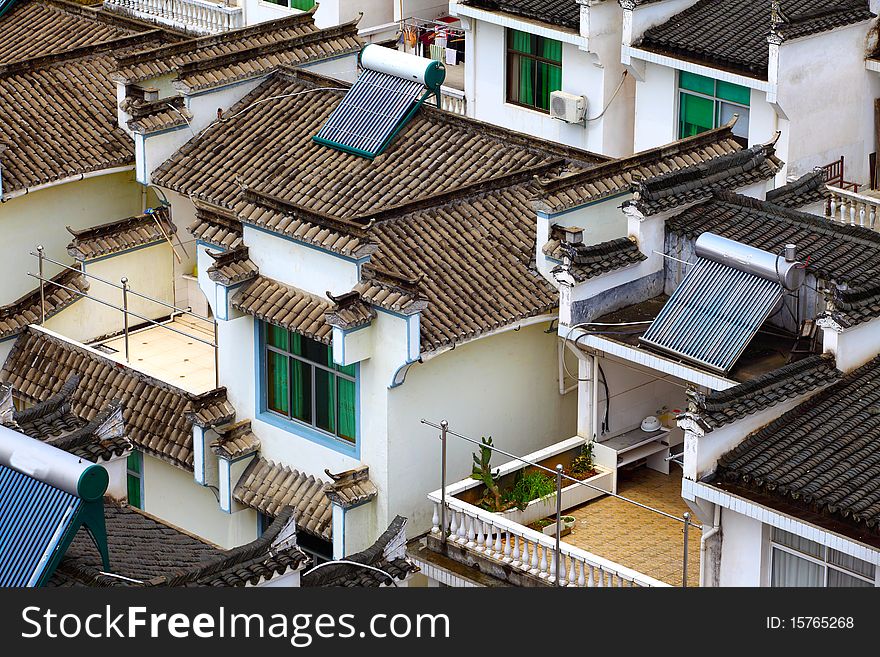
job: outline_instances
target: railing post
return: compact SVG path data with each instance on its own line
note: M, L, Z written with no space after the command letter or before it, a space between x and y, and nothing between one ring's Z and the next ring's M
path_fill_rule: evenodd
M124 347L126 363L130 363L129 350L129 330L128 307L128 280L126 276L121 278L123 301L124 335Z
M683 565L682 586L685 589L688 585L688 566L689 554L688 550L690 521L690 512L685 512L683 516L684 520L684 529L683 527L684 537Z
M45 298L44 275L44 261L43 259L44 247L38 244L37 249L39 265L40 289L41 325L45 324Z
M560 575L561 553L561 536L562 522L561 518L562 510L562 484L563 466L557 463L556 470L556 530L555 557L554 561L555 565L555 577L557 586L562 586Z
M441 543L445 549L447 543L446 524L446 489L447 467L447 439L448 423L445 419L440 422L441 428L441 498L440 515Z

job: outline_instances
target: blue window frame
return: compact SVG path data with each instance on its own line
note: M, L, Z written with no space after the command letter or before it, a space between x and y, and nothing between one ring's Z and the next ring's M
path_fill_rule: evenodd
M292 331L263 322L257 321L259 359L258 382L260 418L302 436L355 456L357 451L359 394L358 377L359 365L341 366L334 363L331 347Z

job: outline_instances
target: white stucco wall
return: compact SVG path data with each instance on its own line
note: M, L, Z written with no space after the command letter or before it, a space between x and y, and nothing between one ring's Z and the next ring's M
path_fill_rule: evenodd
M757 587L763 584L762 562L765 550L764 527L759 521L725 508L721 511L722 543L719 586L724 587L738 586L745 587Z
M603 119L584 124L568 124L560 120L550 118L549 114L508 103L506 87L506 32L503 26L481 21L470 20L466 38L473 43L467 54L465 84L469 116L516 131L590 151L617 156L631 153L632 115L626 99L632 92L632 81L626 83ZM610 99L621 80L623 69L619 62L619 24L615 35L610 23L605 34L591 41L591 48L600 47L601 54L607 53L601 61L596 53L585 52L572 43L562 43L562 91L588 97L588 117L597 117ZM604 44L617 44L617 53Z
M677 140L677 114L678 108L676 71L670 68L647 62L645 66L644 81L637 82L635 97L634 151L638 152Z
M430 529L432 508L425 495L440 486L440 444L437 431L420 423L422 417L436 423L445 418L453 431L478 439L482 436L491 436L498 447L516 454L525 454L576 435L576 396L574 391L563 397L559 394L557 372L557 341L554 334L545 334L546 322L468 344L411 369L403 386L390 390L389 401L387 452L390 488L378 501L389 518L398 513L410 518L408 530L411 536ZM462 440L450 437L448 445L448 474L450 483L470 475L471 455L478 448ZM493 459L494 466L510 459L499 457Z
M832 329L825 329L823 333L823 343L825 351L835 354L837 368L845 372L849 372L866 363L875 357L880 353L880 319L869 320L844 331L839 331Z
M64 226L81 229L139 214L141 210L141 187L134 181L134 170L91 178L48 188L11 199L0 205L0 221L6 246L0 264L0 306L9 303L39 286L37 280L27 276L27 272L37 273L38 269L37 259L29 254L41 243L44 247L46 256L65 263L73 262L65 249L73 238ZM60 268L45 262L46 277L54 276Z
M151 246L86 263L86 272L118 285L123 276L127 277L131 289L170 304L173 300L172 267L172 252L166 241ZM82 298L45 322L47 328L76 341L88 342L96 338L121 332L124 328L123 313L90 298ZM168 308L139 297L134 294L129 294L129 310L152 320L166 317L171 313ZM88 296L122 307L122 291L95 279L89 279ZM131 316L129 327L144 324L143 320Z
M254 540L257 536L257 516L255 511L248 509L232 514L227 514L220 509L213 491L194 482L192 473L178 468L145 454L143 460L144 510L171 524L202 537L224 548L231 548Z
M319 28L330 27L356 19L359 12L363 12L364 16L358 25L359 29L363 29L388 23L394 20L394 4L387 0L322 0L315 14L315 22ZM303 12L260 0L243 0L245 24L250 25L298 14Z

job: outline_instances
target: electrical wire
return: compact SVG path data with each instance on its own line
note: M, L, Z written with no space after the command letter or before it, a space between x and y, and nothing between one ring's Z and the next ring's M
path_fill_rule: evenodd
M622 88L626 79L628 75L628 71L624 69L620 83L603 109L600 114L595 117L591 118L584 118L585 122L591 122L596 121L602 118L609 108Z

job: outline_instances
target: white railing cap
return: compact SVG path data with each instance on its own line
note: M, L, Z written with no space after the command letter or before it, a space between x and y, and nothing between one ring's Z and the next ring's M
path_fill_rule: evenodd
M871 205L876 205L880 206L880 198L877 198L863 195L849 190L845 190L831 185L826 185L827 190L835 195L845 197Z

